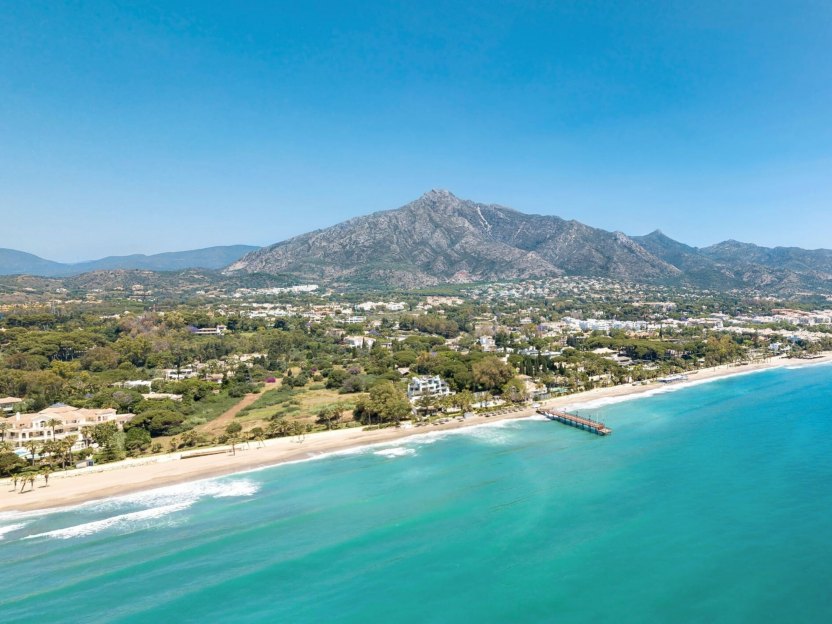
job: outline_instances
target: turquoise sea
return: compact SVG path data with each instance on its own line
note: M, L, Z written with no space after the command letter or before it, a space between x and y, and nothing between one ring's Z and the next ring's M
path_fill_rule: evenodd
M710 622L832 622L832 366L818 366L738 376L633 400L582 409L615 429L607 439L543 420L514 421L447 434L433 434L401 443L95 503L45 515L0 515L0 622L287 622Z

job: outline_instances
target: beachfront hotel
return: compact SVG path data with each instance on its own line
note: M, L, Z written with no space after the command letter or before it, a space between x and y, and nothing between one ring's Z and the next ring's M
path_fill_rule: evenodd
M414 401L424 396L433 397L440 397L449 395L452 393L447 382L438 376L419 376L412 377L408 385L407 393L409 400Z
M36 413L22 414L18 413L4 420L9 425L5 432L5 440L17 448L21 448L28 442L42 443L53 440L59 440L70 437L76 440L72 450L79 450L85 447L82 434L82 428L106 422L115 422L121 430L126 422L133 418L135 414L119 414L113 408L96 409L78 408L58 403ZM54 420L60 422L53 428L49 423Z

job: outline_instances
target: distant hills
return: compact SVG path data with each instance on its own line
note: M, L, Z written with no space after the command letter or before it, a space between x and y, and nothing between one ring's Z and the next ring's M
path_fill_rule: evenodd
M768 248L731 241L700 249L680 243L657 231L645 236L628 236L620 232L611 232L554 216L526 214L506 207L461 199L444 190L433 190L403 207L362 216L253 251L231 264L224 273L264 273L290 275L306 280L380 284L410 288L449 282L470 282L564 275L594 276L654 283L685 284L717 289L749 287L775 291L789 291L832 287L832 250L806 250L795 248Z
M0 275L13 275L22 274L46 277L63 277L104 270L130 270L175 271L194 268L217 270L227 266L246 254L259 248L243 244L230 246L218 246L194 250L147 255L139 254L123 256L112 256L96 260L78 263L62 263L44 259L29 253L8 249L0 249Z

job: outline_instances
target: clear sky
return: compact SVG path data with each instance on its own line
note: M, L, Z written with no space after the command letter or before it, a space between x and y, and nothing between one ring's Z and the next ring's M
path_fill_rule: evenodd
M168 251L231 243L268 244L360 214L400 206L432 188L446 188L461 196L640 235L656 228L690 244L707 245L729 237L761 244L832 248L832 4L826 0L691 1L409 2L251 2L74 2L13 0L0 7L0 245L64 261L127 253Z

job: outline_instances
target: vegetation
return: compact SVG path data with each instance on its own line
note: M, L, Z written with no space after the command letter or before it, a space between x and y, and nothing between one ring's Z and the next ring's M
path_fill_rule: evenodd
M99 463L131 456L226 443L236 453L241 443L351 426L392 426L408 418L430 419L444 412L466 412L499 402L519 404L535 399L607 385L633 383L700 367L768 358L774 345L783 345L795 356L832 348L832 328L819 326L807 337L796 324L779 321L731 330L685 323L690 316L767 314L785 303L757 296L638 288L603 282L597 288L585 280L575 289L567 279L562 286L512 285L512 296L503 296L500 286L476 285L435 288L428 292L387 292L384 296L402 301L394 311L376 310L353 317L350 307L366 299L365 293L249 295L245 300L163 298L159 301L109 298L100 301L57 305L8 304L0 308L0 395L24 398L18 410L33 413L59 401L75 407L110 408L133 416L121 431L114 423L102 423L82 432L84 451L75 453L61 441L27 445L26 460L11 452L6 436L10 421L0 418L0 475L18 475L63 469L90 455ZM411 403L404 391L411 375L439 375L454 393L444 398L421 396ZM566 317L639 321L643 326L591 331L560 324ZM281 314L270 318L253 314L250 305L281 306ZM193 328L226 326L223 335L195 335ZM820 302L808 300L787 302L798 310ZM358 347L344 341L344 336L361 336ZM61 421L46 423L53 436ZM660 310L647 298L662 301Z

